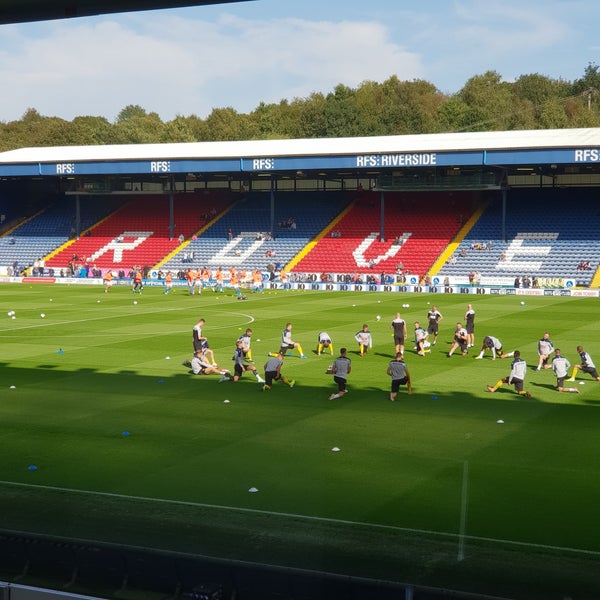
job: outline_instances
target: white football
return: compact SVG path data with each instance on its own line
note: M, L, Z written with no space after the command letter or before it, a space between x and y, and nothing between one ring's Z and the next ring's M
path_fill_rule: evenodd
M379 315L377 315L376 318L377 321L380 321L381 320L381 316Z
M41 318L45 318L45 314L43 313L41 313L40 316Z

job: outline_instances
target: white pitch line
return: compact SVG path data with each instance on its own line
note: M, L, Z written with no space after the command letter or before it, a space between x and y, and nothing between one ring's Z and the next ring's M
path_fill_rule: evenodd
M34 325L21 326L8 329L0 329L0 336L6 338L13 337L9 335L4 335L19 331L64 325L69 325L77 323L84 323L117 318L131 315L123 314L116 315L107 315L82 319L65 321L56 321L46 322ZM228 312L228 314L239 315L248 319L240 323L224 325L211 326L211 330L224 329L228 329L242 325L248 325L254 322L255 318L251 315L245 313L233 312ZM164 310L153 310L151 311L144 311L142 315L167 312ZM111 333L99 334L94 333L94 338L100 335L111 336L121 336L122 334ZM170 330L163 334L178 333L184 333L190 330L186 329L176 331ZM173 308L165 309L169 311L189 310L189 306L185 308ZM61 338L68 337L81 337L86 334L74 334L71 336L61 334ZM139 333L135 333L134 335L139 335Z
M430 535L444 537L457 538L458 534L372 523L290 513L247 508L226 506L188 501L148 497L61 487L0 480L0 485L72 493L83 495L113 498L117 499L141 501L159 504L167 504L200 508L217 509L227 511L299 519L308 521L366 527L400 532ZM593 556L600 556L600 552L596 551L565 547L475 536L466 535L465 538L484 542L534 548L555 551L568 552Z

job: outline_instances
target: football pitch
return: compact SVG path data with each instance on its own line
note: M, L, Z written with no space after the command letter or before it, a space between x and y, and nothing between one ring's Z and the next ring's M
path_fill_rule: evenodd
M266 291L239 302L233 295L206 292L197 297L180 288L165 296L158 287L133 296L129 287L113 287L107 295L101 286L4 285L0 287L0 529L115 543L523 598L600 598L598 507L600 503L600 383L580 371L575 385L581 393L558 393L552 370L537 372L537 341L545 331L573 365L580 361L575 348L581 343L600 367L600 304L593 298ZM238 383L218 383L219 375L194 376L181 362L192 357L191 330L200 317L207 320L203 330L220 365L231 370L235 340L249 327L253 329L252 356L260 372L270 351L277 350L285 323L293 323L293 339L301 343L307 358L285 357L282 373L297 383L292 389L278 382L266 393L247 372ZM528 366L525 387L533 398L520 397L507 384L491 395L485 387L508 375L511 359L475 359L485 334L500 338L505 350L519 349ZM402 387L395 402L390 402L386 368L394 353L390 322L398 310L407 322L409 334L405 357L413 382L413 396ZM335 353L347 346L352 363L347 396L329 401L335 385L326 371L333 357L316 354L317 333L324 329L332 335ZM437 345L423 358L414 352L411 333L415 319L426 326L426 313L435 303L443 315ZM476 311L475 347L465 356L446 357L457 321L463 321L469 301ZM361 358L353 334L368 323L375 346Z

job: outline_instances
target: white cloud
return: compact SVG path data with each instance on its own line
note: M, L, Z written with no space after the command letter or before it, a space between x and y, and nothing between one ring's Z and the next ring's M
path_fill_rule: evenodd
M2 26L0 38L0 80L4 84L0 120L19 119L29 106L43 114L68 118L90 114L114 119L125 105L138 104L168 120L177 114L207 116L214 107L231 106L240 112L252 111L261 101L269 103L331 90L339 83L354 87L366 80L384 81L394 74L402 80L424 78L446 92L457 92L470 77L495 69L506 81L531 72L572 80L581 76L588 62L599 63L596 24L600 14L600 5L579 0L506 0L500 4L482 0L433 0L417 5L390 0L307 0L300 2L265 1L189 9L153 11L34 24Z
M368 79L382 81L396 73L402 80L422 76L423 70L418 55L404 50L391 40L384 25L366 22L315 22L299 19L248 20L226 14L213 23L197 19L187 19L161 11L137 15L120 20L109 18L67 21L41 27L35 40L16 33L10 45L0 47L2 62L0 78L11 92L5 99L1 120L18 119L29 106L42 113L70 119L77 115L94 114L113 119L124 106L137 103L150 111L157 111L165 121L179 114L207 115L213 107L232 106L241 112L251 111L260 101L276 102L282 99L306 96L315 91L329 92L339 82L353 87Z

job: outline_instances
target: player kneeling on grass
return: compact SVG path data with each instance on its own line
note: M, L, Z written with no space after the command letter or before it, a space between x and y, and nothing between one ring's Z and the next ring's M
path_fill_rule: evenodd
M554 371L557 378L557 390L560 392L575 393L579 393L579 389L572 387L565 387L564 384L567 377L570 366L569 360L562 356L558 348L554 350L554 355L550 367Z
M503 353L502 343L496 338L492 336L485 336L484 338L482 347L479 355L474 358L477 359L483 359L484 354L487 349L491 350L492 354L492 358L494 361L497 357L501 358L505 358L512 357L515 352Z
M372 337L367 324L362 325L362 329L355 334L355 339L359 345L359 353L361 357L367 353L368 349L372 348L373 344L372 341Z
M286 355L286 354L291 355L290 351L297 349L299 353L301 358L305 359L306 357L303 351L301 344L292 340L292 323L287 323L284 330L282 331L281 340L280 350L278 354L274 353L270 353L269 356L275 357L279 354Z
M467 355L468 347L468 335L467 331L460 322L458 322L454 334L454 338L449 352L447 356L451 357L456 349L460 347L462 357L463 356Z
M326 332L320 332L318 338L317 355L321 355L324 349L329 349L332 356L333 356L333 344L330 335Z
M234 372L233 381L237 382L243 374L243 373L247 371L251 372L259 383L265 383L264 379L259 375L254 365L245 365L245 359L242 340L238 339L236 342L236 348L232 360L234 360Z
M582 346L578 346L577 351L579 355L581 360L581 364L574 365L571 377L567 381L574 382L577 374L579 370L585 373L589 374L598 381L600 381L600 376L595 366L589 353L585 352Z
M245 360L251 363L255 362L252 359L251 343L252 329L247 328L244 334L241 335L238 339L242 344L242 348Z
M338 387L338 392L330 395L329 400L340 398L347 393L346 384L347 386L347 378L351 371L351 360L346 356L347 350L346 348L340 348L340 356L336 358L332 365L331 371L334 376L334 380Z
M295 384L295 380L289 380L281 373L281 369L283 362L283 353L279 351L279 353L271 357L264 366L265 374L265 383L262 389L265 391L271 389L273 381L280 381L292 388Z
M428 340L429 334L425 329L420 326L419 322L414 322L414 336L415 346L417 350L417 354L421 356L425 356L425 354L430 352L430 343Z
M520 358L520 351L515 350L513 354L514 358L511 364L511 370L509 376L501 379L493 386L487 386L487 390L493 393L505 383L514 385L515 390L519 395L523 395L531 399L531 394L524 390L524 380L526 373L527 366L525 360Z
M387 373L392 379L389 400L394 401L401 385L407 385L407 390L409 395L413 394L410 375L406 364L403 360L403 354L399 351L393 360L388 364Z

